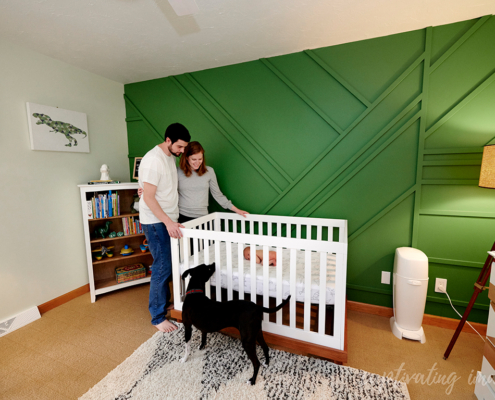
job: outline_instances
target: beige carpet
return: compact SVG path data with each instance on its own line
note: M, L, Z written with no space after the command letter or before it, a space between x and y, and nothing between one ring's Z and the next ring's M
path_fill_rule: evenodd
M17 400L73 400L81 396L122 363L142 344L157 332L151 325L147 308L149 285L145 284L98 296L96 303L91 303L89 292L42 315L42 318L20 329L0 338L0 399ZM475 400L473 379L481 366L484 343L477 335L468 333L461 334L449 359L445 361L442 356L453 334L452 330L423 324L426 335L426 344L398 340L391 334L388 318L352 311L348 311L348 361L345 365L381 375L392 375L398 379L422 375L426 377L432 372L433 377L456 375L457 380L450 395L445 394L449 386L433 380L425 382L410 380L407 386L412 400L444 399Z

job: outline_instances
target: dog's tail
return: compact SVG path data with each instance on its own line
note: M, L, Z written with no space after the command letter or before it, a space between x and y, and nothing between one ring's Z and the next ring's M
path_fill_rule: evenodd
M278 311L286 305L289 301L291 297L291 295L289 295L281 304L273 308L270 308L260 307L264 313L273 313Z

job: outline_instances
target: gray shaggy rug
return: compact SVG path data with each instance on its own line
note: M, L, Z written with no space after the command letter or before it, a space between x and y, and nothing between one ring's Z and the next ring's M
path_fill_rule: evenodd
M182 324L178 324L180 329L166 334L158 332L101 381L79 399L84 400L94 400L113 399L117 400L210 399L240 400L245 399L292 399L358 400L375 399L380 400L393 399L410 400L406 384L383 376L344 366L339 366L328 361L296 355L282 351L270 349L270 364L267 368L262 365L255 386L248 385L247 381L252 375L252 365L245 353L239 340L219 333L209 334L205 350L198 350L202 334L193 328L191 355L186 363L179 362L184 353L184 330ZM261 349L258 345L258 357L263 364L264 358Z

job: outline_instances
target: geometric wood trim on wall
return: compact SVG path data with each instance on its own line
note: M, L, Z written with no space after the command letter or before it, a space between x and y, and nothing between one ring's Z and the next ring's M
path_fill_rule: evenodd
M164 129L172 122L183 122L205 149L206 161L215 168L222 190L236 205L253 213L296 216L344 218L349 221L348 287L350 299L387 306L391 304L390 288L379 283L381 271L392 271L395 247L412 246L423 250L430 259L430 282L436 276L448 279L450 288L456 288L451 297L462 307L472 290L460 282L474 281L495 236L495 192L477 187L483 146L495 140L495 55L489 44L495 42L495 17L485 16L474 20L281 56L149 81L125 85L130 167L134 157L141 156L163 140ZM453 317L443 298L429 287L427 312ZM483 294L472 319L484 320L488 299ZM217 204L210 204L212 210L218 209Z

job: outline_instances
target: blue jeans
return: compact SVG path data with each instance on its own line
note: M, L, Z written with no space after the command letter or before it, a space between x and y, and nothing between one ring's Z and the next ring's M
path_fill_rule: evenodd
M153 325L157 325L166 320L167 308L170 303L170 299L171 295L169 286L172 276L171 242L170 237L165 225L162 223L156 223L154 224L142 224L145 235L149 245L149 249L153 257L152 271L150 284L149 305L149 309L152 319L151 321Z

